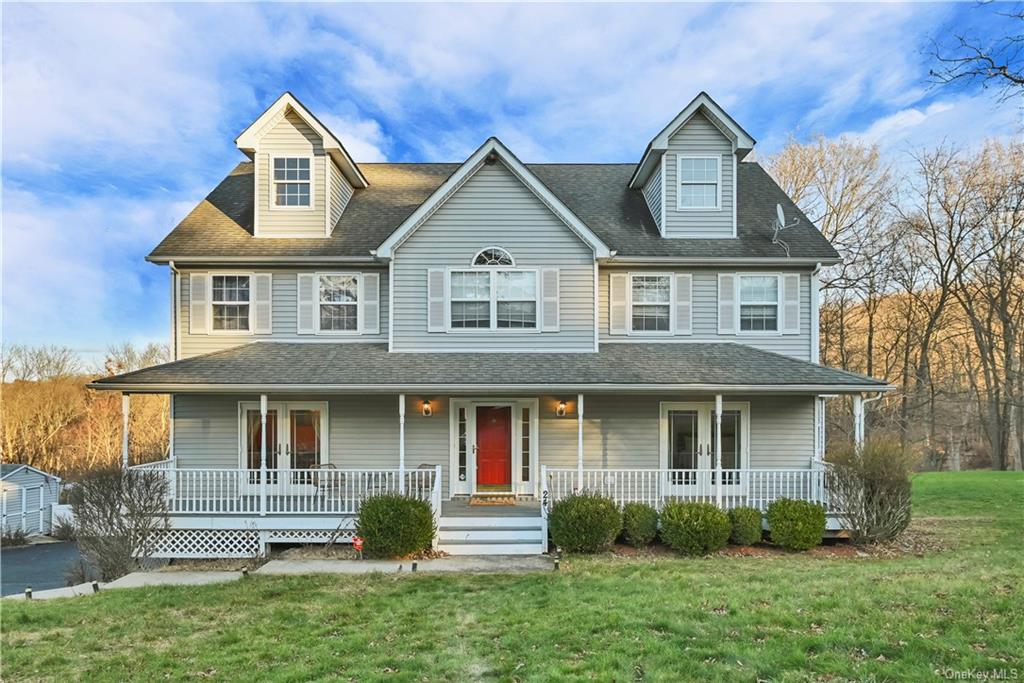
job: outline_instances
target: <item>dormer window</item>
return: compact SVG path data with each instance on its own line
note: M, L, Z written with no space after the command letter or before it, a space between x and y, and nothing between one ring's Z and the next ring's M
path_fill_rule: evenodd
M679 156L678 161L678 172L679 186L677 208L682 210L703 209L720 209L721 166L719 157Z
M311 159L307 157L278 157L273 159L273 188L274 206L278 208L291 207L311 207Z

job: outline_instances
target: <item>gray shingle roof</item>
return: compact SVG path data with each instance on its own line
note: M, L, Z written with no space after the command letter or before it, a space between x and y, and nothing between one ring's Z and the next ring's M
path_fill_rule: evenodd
M389 353L385 344L259 342L96 381L94 387L112 389L129 387L136 390L177 385L247 386L290 385L312 388L358 387L366 389L394 387L495 386L507 387L548 386L613 389L617 386L732 386L741 387L774 386L792 387L819 386L867 390L886 388L885 382L742 345L729 343L690 343L604 344L599 353Z
M458 168L459 164L406 163L360 164L360 168L371 184L369 188L357 189L330 238L258 239L253 237L253 174L251 161L239 164L150 254L150 259L224 257L366 257ZM800 225L785 231L792 257L830 259L837 258L837 252L757 163L743 162L737 165L739 195L737 207L738 239L661 239L641 193L627 188L634 164L527 164L529 169L613 250L623 257L678 257L701 258L784 257L782 248L770 243L776 203L781 203L789 216L800 216Z

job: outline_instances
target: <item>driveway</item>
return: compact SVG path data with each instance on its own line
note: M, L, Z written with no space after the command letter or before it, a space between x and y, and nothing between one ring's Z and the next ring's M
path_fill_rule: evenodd
M4 596L23 592L26 586L31 585L34 591L63 587L67 584L65 573L80 557L76 542L61 542L18 547L4 548L0 555L0 593Z

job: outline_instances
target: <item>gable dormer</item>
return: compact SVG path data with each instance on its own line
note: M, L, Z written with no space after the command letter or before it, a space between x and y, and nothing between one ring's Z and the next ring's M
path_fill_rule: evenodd
M753 149L754 141L710 96L702 92L692 101L651 141L630 182L629 187L642 192L661 235L667 238L731 238L736 236L737 163Z
M254 161L254 236L259 237L326 237L330 235L356 188L366 188L368 182L338 139L290 93L286 92L236 139L236 146Z

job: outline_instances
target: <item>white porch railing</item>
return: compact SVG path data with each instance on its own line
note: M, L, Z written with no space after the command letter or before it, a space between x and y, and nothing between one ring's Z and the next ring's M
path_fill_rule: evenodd
M399 469L330 469L267 470L265 486L261 485L261 471L256 469L176 468L165 466L162 461L138 466L132 469L161 472L168 480L168 513L173 514L203 514L276 515L309 514L352 515L357 513L363 500L376 495L401 492L403 476ZM431 504L436 518L440 511L441 467L428 469L404 470L404 490L406 494Z
M609 497L621 505L632 502L644 503L660 509L665 501L689 501L719 504L725 509L741 506L750 506L765 512L771 503L780 498L800 499L824 505L828 512L836 512L830 507L827 487L828 473L825 467L818 466L811 469L744 469L722 470L720 483L715 470L621 469L583 469L581 482L578 469L542 467L543 497L544 508L578 491L590 491Z

